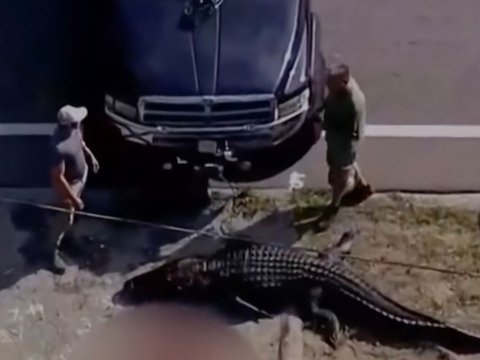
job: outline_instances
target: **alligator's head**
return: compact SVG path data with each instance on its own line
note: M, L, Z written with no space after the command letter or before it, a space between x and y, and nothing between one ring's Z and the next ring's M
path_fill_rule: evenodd
M137 303L156 300L170 300L178 298L183 298L187 299L199 295L202 291L207 290L210 283L204 271L204 259L191 257L188 258L171 261L154 270L138 275L126 281L121 291L115 295L114 301L119 302L124 304Z

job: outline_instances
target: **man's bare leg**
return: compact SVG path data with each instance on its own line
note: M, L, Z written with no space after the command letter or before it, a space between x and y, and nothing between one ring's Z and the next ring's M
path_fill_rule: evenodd
M332 193L332 199L329 205L331 207L337 208L339 207L343 197L348 193L354 189L355 185L355 167L350 167L346 168L333 170L335 171L335 176L333 176Z
M67 232L73 224L74 213L72 208L69 212L66 208L64 212L60 212L54 213L50 219L48 229L46 243L50 253L51 250L52 257L50 260L50 266L52 266L52 271L59 273L63 272L65 265L59 254L60 253L59 248L61 245Z
M359 166L358 162L355 162L353 166L354 166L355 174L355 178L356 184L364 187L369 185L367 181L363 175Z
M60 249L62 245L65 236L72 226L74 222L75 208L69 203L67 203L68 212L66 213L59 214L59 216L63 216L63 228L55 242L54 263L55 266L60 269L65 269L66 265L62 258ZM88 174L88 169L83 176L81 181L77 181L70 185L75 196L80 198L84 189L86 181Z
M371 186L368 182L363 175L357 162L354 163L355 175L356 183L355 188L359 189L361 199L359 200L363 201L367 199L369 197L374 193L374 191Z
M332 188L332 198L319 220L317 231L320 231L328 228L331 222L338 213L343 197L353 189L355 185L354 172L354 167L347 167L349 168L337 169L331 169L331 174L329 174L329 181Z
M59 227L62 226L55 243L54 254L54 264L56 268L63 269L67 266L61 257L60 253L60 249L63 240L66 234L73 224L74 218L74 212L72 211L67 214L62 214L64 219L59 219Z
M354 185L352 191L342 197L341 206L352 206L357 205L365 200L372 195L374 191L363 175L357 162L355 162L353 166L354 170Z

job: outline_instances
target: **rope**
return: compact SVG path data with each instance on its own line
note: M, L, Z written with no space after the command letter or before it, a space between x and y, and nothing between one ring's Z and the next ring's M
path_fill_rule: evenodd
M78 215L96 219L124 223L139 226L149 227L178 232L194 235L204 235L217 238L236 240L250 240L246 237L223 235L203 230L199 230L188 228L170 225L159 223L155 223L138 220L95 213L83 211L75 211L75 214ZM70 210L58 206L48 205L36 202L6 198L0 198L0 202L22 205L30 206L42 209L66 213L70 213Z
M249 237L243 236L233 236L220 232L212 232L205 230L211 228L211 225L207 225L202 229L198 230L182 227L158 223L154 223L120 217L106 215L83 211L76 211L75 214L87 217L103 220L132 224L132 225L163 229L164 230L174 231L188 234L194 237L203 235L218 239L248 241L252 241ZM352 255L345 254L341 254L340 257L349 259L356 261L374 264L378 264L430 271L460 276L465 276L473 278L480 278L480 273L475 273L464 271L460 271L430 266L394 261L375 259L370 259ZM64 208L30 201L7 198L0 198L0 202L31 206L42 209L68 213L71 211ZM313 248L295 247L297 249L320 253L325 251ZM234 196L233 198L228 200L234 200Z
M451 270L449 269L423 265L394 261L374 259L370 259L356 256L343 254L344 255L339 255L343 258L347 258L356 261L368 263L387 265L396 266L413 269L425 270L454 275L465 276L475 278L480 278L480 273L476 273L464 271Z

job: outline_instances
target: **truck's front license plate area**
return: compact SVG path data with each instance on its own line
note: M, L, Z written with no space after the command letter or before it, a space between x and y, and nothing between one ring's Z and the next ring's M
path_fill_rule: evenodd
M207 140L200 140L198 143L198 150L200 153L211 154L216 154L217 152L217 144L215 141Z

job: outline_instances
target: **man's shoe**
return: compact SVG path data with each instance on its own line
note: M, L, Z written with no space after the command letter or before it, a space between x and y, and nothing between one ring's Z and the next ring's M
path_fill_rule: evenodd
M317 233L325 231L330 227L339 211L340 207L336 206L329 205L324 211L323 213L318 220L318 221L313 227L313 231Z
M352 191L348 193L342 198L341 202L341 206L350 207L358 205L370 197L374 192L371 186L369 185L359 185L355 187Z
M59 267L52 262L48 266L47 265L45 269L56 275L61 276L65 274L66 270L65 268Z
M374 191L370 184L366 184L368 185L362 186L360 187L359 192L359 201L362 202L366 200L375 193L374 192Z
M62 258L59 251L55 250L52 263L50 264L49 269L51 272L57 275L63 275L65 272L67 266L65 262Z

